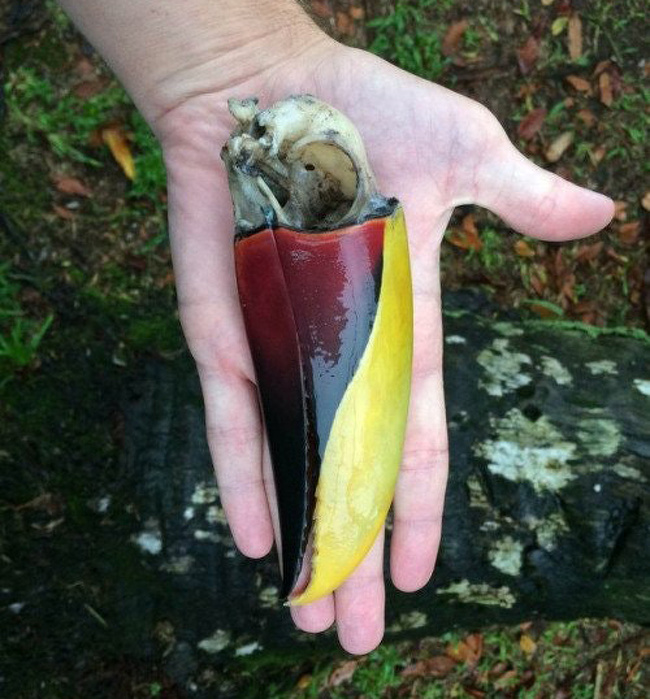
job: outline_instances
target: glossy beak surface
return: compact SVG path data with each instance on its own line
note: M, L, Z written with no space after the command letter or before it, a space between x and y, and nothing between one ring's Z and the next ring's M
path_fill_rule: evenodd
M413 335L411 282L406 231L402 208L393 200L392 213L331 231L306 232L276 225L236 236L235 257L238 288L257 380L273 467L280 522L283 593L292 604L308 604L335 590L367 554L384 522L392 500L402 452L410 392ZM308 549L310 553L308 582L296 587Z

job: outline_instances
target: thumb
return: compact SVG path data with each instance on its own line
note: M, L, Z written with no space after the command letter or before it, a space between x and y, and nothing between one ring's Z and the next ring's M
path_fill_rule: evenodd
M503 137L477 173L476 203L489 209L506 221L509 225L521 233L544 240L556 241L584 237L597 232L609 223L614 213L614 203L609 197L575 185L533 163L521 154L503 133Z

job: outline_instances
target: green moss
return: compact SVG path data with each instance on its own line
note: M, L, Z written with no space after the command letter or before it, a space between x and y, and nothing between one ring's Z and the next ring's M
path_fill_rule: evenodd
M156 316L132 319L126 331L126 338L131 347L136 350L150 352L154 351L161 352L172 352L180 350L183 346L183 340L179 322L173 313L168 316Z

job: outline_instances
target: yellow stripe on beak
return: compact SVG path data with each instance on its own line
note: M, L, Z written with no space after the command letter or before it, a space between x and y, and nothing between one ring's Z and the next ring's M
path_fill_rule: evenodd
M412 296L407 234L402 207L398 208L387 220L384 235L382 281L376 317L365 352L336 412L323 460L317 487L314 520L314 549L310 582L303 592L290 600L291 605L304 605L315 601L335 590L359 564L370 549L384 522L392 501L401 458L409 403L413 343Z

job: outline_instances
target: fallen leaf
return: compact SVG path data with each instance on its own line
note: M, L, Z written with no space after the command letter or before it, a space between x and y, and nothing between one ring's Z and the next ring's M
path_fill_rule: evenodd
M590 245L583 245L579 247L574 259L578 262L591 261L597 258L601 251L604 245L604 241L599 241Z
M593 73L593 77L598 77L602 72L611 68L612 64L611 60L607 59L598 63L594 69Z
M564 132L555 139L552 142L545 152L545 156L548 161L553 163L559 161L562 156L572 143L574 136L573 132L566 131L568 132Z
M447 656L456 662L463 662L473 667L481 657L483 648L483 639L481 634L472 634L459 642L455 645L448 645L445 650Z
M96 95L102 92L110 82L104 78L96 78L91 80L85 80L79 83L72 88L72 94L78 98L85 99Z
M646 191L641 200L641 204L644 210L649 211L650 211L650 190Z
M582 120L589 128L594 125L596 121L595 115L588 109L580 109L575 115Z
M606 106L610 107L613 102L613 94L610 74L606 72L602 72L599 76L599 81L600 101Z
M479 251L482 247L482 242L478 236L470 234L463 230L453 229L446 237L447 241L456 247L467 250L472 250Z
M109 148L115 160L121 167L124 173L128 179L134 180L135 176L135 167L126 135L121 127L117 126L110 126L102 129L101 132L102 139Z
M589 156L591 161L594 166L598 165L603 159L607 152L605 146L599 146L592 151L589 151Z
M441 51L447 57L454 55L457 51L460 45L461 40L469 24L468 20L464 19L450 25L443 39Z
M331 6L328 0L312 0L311 5L312 11L319 17L323 19L327 19L333 16L333 11Z
M546 287L544 280L535 274L531 274L530 283L533 289L538 295L542 295Z
M475 663L481 658L483 651L483 635L479 633L475 633L467 636L464 641L473 653L473 657L472 662Z
M551 26L551 32L553 36L557 36L561 34L567 26L568 22L568 18L564 16L565 17L559 17L554 20Z
M517 130L519 137L526 141L530 140L538 133L542 126L548 111L544 108L537 108L528 113L520 122Z
M591 85L589 81L581 77L574 75L568 75L565 79L572 87L578 91L587 93L591 92Z
M76 62L73 68L74 72L83 77L87 77L95 72L95 68L92 62L85 56L80 56Z
M554 0L542 0L542 5L545 6L550 6L552 3L553 5Z
M363 7L357 6L352 6L349 11L351 17L356 20L360 20L364 18L365 14Z
M520 638L519 643L521 650L527 655L531 655L536 651L537 645L535 641L527 634L523 634Z
M564 316L564 312L562 308L550 302L542 300L527 303L528 308L539 316L544 319L556 319Z
M336 14L336 26L338 33L344 36L350 36L354 35L354 21L347 12L337 11Z
M51 521L45 524L40 524L34 523L31 525L33 529L46 534L50 534L66 520L62 517Z
M535 252L526 241L522 240L517 240L514 245L514 249L516 254L521 257L531 258L535 256Z
M425 677L442 678L447 676L456 666L456 661L447 655L438 655L427 659L420 661L408 666L400 673L402 677Z
M296 690L303 691L307 689L311 684L312 679L312 675L308 674L303 674L305 675L301 675L296 684Z
M575 61L579 59L582 55L583 42L582 35L582 23L578 13L574 13L569 17L568 24L568 49L571 60Z
M357 668L359 660L350 660L342 663L331 673L328 682L328 687L336 687L351 679Z
M470 696L476 699L482 699L486 696L485 692L474 687L470 687L463 685L463 691Z
M13 508L15 511L30 510L44 511L51 515L59 514L63 508L63 504L60 497L48 492L39 495L32 499Z
M539 56L539 43L535 37L531 35L523 46L517 49L517 58L519 67L523 75L527 75L533 68Z
M505 687L509 682L517 677L517 671L513 669L508 671L502 675L499 679L495 681L494 686L498 689Z
M620 265L624 265L629 262L629 258L626 257L619 254L611 247L607 247L605 251L607 255Z
M627 212L628 202L620 200L614 202L615 211L614 215L614 219L618 221L623 221L627 220Z
M508 669L508 664L503 661L498 661L489 671L488 676L492 678L498 677L505 673Z
M621 224L617 232L619 241L624 245L632 245L638 241L641 226L639 221L632 221L630 222Z
M53 209L54 213L60 218L66 220L72 220L75 218L75 214L70 210L64 207L54 204Z
M92 194L91 190L77 178L63 175L53 175L53 181L55 186L58 191L65 194L82 196L87 197Z
M470 213L463 218L460 229L452 229L446 238L451 244L462 249L479 251L482 247L482 242L479 236L478 230L475 223L474 215Z

